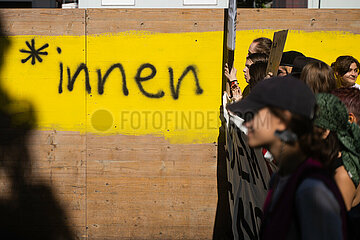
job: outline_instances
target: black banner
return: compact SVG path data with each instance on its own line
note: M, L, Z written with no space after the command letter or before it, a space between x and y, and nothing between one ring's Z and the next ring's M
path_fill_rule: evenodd
M234 239L245 239L254 240L259 239L259 233L262 215L262 209L268 189L268 185L272 172L276 170L276 166L264 158L260 148L254 149L249 147L247 143L247 137L231 120L226 129L226 155L229 197L229 202L232 221L232 227Z

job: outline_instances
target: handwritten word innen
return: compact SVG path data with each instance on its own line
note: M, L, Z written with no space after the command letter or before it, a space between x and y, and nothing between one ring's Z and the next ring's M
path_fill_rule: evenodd
M164 91L160 89L155 93L148 92L143 86L143 82L148 81L156 77L157 70L154 65L149 63L145 63L140 66L137 70L137 72L134 78L140 92L145 96L149 98L161 98L165 95ZM180 87L183 80L187 75L192 73L195 83L195 94L199 95L203 93L203 90L200 85L197 69L195 65L188 65L185 69L180 76L175 86L174 76L174 72L173 68L169 67L168 69L169 75L169 84L172 98L176 101L179 97L180 93ZM121 63L115 63L109 67L103 77L101 69L97 69L98 81L98 89L97 87L98 94L102 95L105 90L105 85L108 80L112 74L114 70L118 70L121 74L122 84L122 90L124 95L127 96L129 95L129 91L127 87L127 81L125 69ZM76 80L83 71L84 73L86 89L87 93L90 94L92 89L90 83L89 70L85 63L81 63L77 68L73 75L72 75L69 67L67 67L67 77L68 81L67 88L69 92L73 91ZM63 83L64 67L62 62L60 62L60 79L58 88L58 92L60 95L63 91ZM150 69L150 73L146 76L143 76L143 71L148 72Z

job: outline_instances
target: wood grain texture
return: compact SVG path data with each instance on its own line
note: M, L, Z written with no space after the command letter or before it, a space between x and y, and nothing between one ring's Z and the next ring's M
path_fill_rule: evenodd
M173 9L143 9L139 10L133 9L87 9L87 34L115 33L119 32L139 30L140 31L149 31L163 33L199 32L218 31L223 31L224 10L218 9L207 9L203 10L195 9L183 9L179 10Z
M75 132L47 131L32 131L28 137L27 146L30 153L29 168L31 173L24 178L27 183L36 186L48 186L55 202L60 206L66 217L67 227L76 232L77 239L211 239L215 217L217 198L216 171L217 159L217 143L205 144L173 145L162 137L152 136L129 136L119 135L111 136L85 135ZM1 175L2 179L0 186L2 195L10 198L15 190L7 187L11 183L3 179L12 177L5 171L5 176ZM39 209L44 203L37 201L36 205Z
M268 29L277 29L302 30L311 32L316 31L343 31L355 33L360 33L360 11L355 9L279 9L238 9L237 22L237 30Z
M52 36L65 35L74 35L79 36L85 34L85 9L0 9L1 24L5 35L9 36L22 35L48 35Z
M203 239L211 239L213 223L215 218L217 189L216 182L216 154L217 148L216 144L172 145L162 138L151 136L114 136L102 137L87 134L87 178L88 224L89 228L88 233L90 239Z
M80 134L76 132L42 131L32 131L29 136L28 147L30 154L32 166L32 172L30 180L34 184L42 184L50 186L56 199L59 203L67 216L67 225L75 232L78 239L82 239L86 234L86 144L86 136Z
M192 32L223 31L224 23L224 11L220 9L183 9L179 10L171 9L48 9L44 10L34 9L1 9L0 12L4 34L9 36L20 35L80 35L91 34L114 33L136 30L149 31L163 33ZM237 30L268 29L283 29L313 31L343 31L355 33L360 33L360 17L359 10L353 9L319 9L238 9L237 24Z

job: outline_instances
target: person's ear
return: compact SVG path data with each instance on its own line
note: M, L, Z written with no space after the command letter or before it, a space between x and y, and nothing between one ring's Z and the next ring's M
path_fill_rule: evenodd
M289 74L292 72L293 68L294 67L288 66L286 67Z
M287 124L288 126L287 122L290 122L291 118L291 114L290 111L287 110L283 112L283 115L286 122L282 121L284 120L279 119L279 122L276 129L279 131L283 131L287 129Z
M328 129L326 129L324 133L322 135L322 139L326 139L329 135L330 134L330 130Z
M354 114L350 112L349 115L349 122L351 123L355 123L356 124L357 123L357 119L355 115Z

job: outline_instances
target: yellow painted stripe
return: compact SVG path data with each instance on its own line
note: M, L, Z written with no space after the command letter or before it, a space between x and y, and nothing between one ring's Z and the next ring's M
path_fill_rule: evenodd
M133 31L117 34L107 34L86 36L21 36L9 37L11 44L6 52L1 72L1 86L12 99L28 101L36 109L37 129L46 130L53 129L71 131L90 132L98 134L121 134L136 135L155 134L166 138L173 143L208 143L217 141L219 122L218 113L221 102L222 46L223 32L187 33L165 34ZM290 31L284 50L298 50L309 56L321 59L330 64L339 55L352 55L360 60L360 53L356 52L360 37L354 34L338 32L310 32ZM239 70L238 74L241 87L246 87L241 72L244 65L248 46L254 38L262 36L272 38L273 30L237 31L236 61L235 65ZM35 51L44 46L40 52L41 62L35 58L32 65L32 58L24 62L31 53L26 53L32 46L32 39ZM78 76L73 79L75 72L83 67ZM88 85L86 88L86 69L88 74ZM103 86L104 77L108 71L109 73ZM61 71L64 79L60 86ZM184 74L180 85L178 86L179 79ZM68 79L68 70L70 74L70 86ZM75 80L72 87L71 81Z

